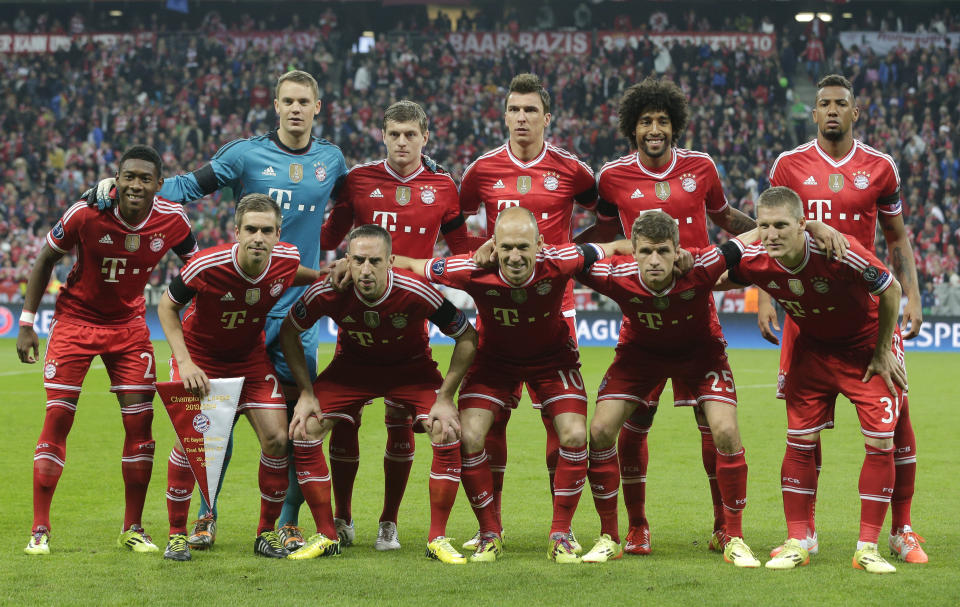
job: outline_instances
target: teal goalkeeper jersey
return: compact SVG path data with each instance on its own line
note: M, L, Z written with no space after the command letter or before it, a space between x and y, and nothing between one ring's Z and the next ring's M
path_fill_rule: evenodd
M320 265L320 234L327 203L346 176L347 168L343 154L337 146L323 139L313 138L308 146L299 150L292 150L281 143L275 130L266 134L246 139L237 139L223 146L208 164L191 173L166 179L159 195L169 200L183 203L195 200L227 186L232 188L237 199L248 193L266 193L279 204L282 212L281 240L296 245L300 251L302 264L315 269ZM286 290L268 315L272 317L284 317L290 307L307 287L295 287Z

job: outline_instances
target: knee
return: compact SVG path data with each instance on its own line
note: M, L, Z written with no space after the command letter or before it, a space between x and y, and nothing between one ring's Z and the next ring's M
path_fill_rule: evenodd
M264 453L273 456L285 455L287 452L287 435L286 430L281 428L266 432L261 441L261 448Z
M476 424L467 423L462 425L461 430L461 441L464 452L469 453L476 453L480 451L484 448L485 436L483 429Z
M563 425L557 429L558 438L561 446L566 447L579 447L586 444L587 435L585 423L569 423Z
M594 418L590 427L590 446L594 449L605 449L613 446L616 441L619 434L619 427L612 423Z

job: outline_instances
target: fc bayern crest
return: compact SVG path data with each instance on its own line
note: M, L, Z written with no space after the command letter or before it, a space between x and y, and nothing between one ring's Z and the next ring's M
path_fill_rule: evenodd
M522 304L527 301L528 295L526 289L520 288L511 289L511 299L518 304Z
M163 248L164 242L163 238L159 237L155 237L151 239L149 247L152 252L157 253Z
M44 378L49 380L55 377L57 371L57 367L55 363L50 362L45 364L44 369Z
M192 425L194 429L201 434L205 434L209 430L211 426L211 422L209 417L202 413L198 413L192 420Z
M826 294L829 290L829 283L825 278L821 277L814 277L811 281L814 291L820 294Z
M397 329L404 329L407 325L407 314L403 313L395 313L390 315L390 318L392 326Z
M681 175L681 186L684 191L691 193L695 191L697 187L697 184L694 175L689 173Z
M695 289L688 289L690 290L683 291L680 295L681 299L688 301L694 299L695 295Z
M791 292L798 296L802 296L805 291L802 281L799 279L788 279L788 287Z
M429 186L425 186L425 187L421 189L420 195L421 201L425 204L431 204L435 202L436 196L433 188Z
M278 282L273 284L270 288L269 292L271 296L275 298L279 296L283 289L283 284Z
M327 176L325 166L321 164L315 168L315 176L318 182L324 182Z
M538 294L542 296L549 294L552 290L552 286L549 280L545 280L540 282L535 285L535 289Z
M544 182L543 181L544 188L550 191L554 191L558 189L559 185L559 181L556 175L550 174L545 175Z
M853 182L855 187L860 190L865 190L869 185L869 174L863 171L858 171L854 173L854 177Z
M124 248L129 252L134 252L138 250L140 245L140 234L127 234L125 238L124 244Z

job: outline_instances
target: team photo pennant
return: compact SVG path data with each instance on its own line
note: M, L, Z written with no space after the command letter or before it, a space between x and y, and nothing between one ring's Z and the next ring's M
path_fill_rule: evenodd
M208 506L212 508L223 469L225 455L236 415L244 377L210 379L210 393L202 400L185 389L182 381L156 383L157 392L167 411L196 479L203 498Z

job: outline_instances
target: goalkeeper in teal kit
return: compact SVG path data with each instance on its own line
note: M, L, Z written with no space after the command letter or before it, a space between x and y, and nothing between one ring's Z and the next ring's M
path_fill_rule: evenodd
M232 188L236 199L250 193L266 193L279 204L282 214L281 239L298 247L303 265L317 269L320 257L320 233L327 203L348 172L341 149L329 142L312 136L313 121L320 109L319 89L316 80L306 72L295 70L282 75L277 81L274 104L280 122L277 130L247 139L237 139L223 146L208 163L191 173L166 179L158 195L170 200L183 203L199 199L224 187ZM295 385L276 339L281 325L291 305L301 296L304 287L287 289L269 314L265 330L269 355L282 383ZM188 541L192 549L204 549L213 545L216 531L216 508L211 512L203 502L198 517ZM316 377L319 324L301 335L309 370ZM280 537L288 550L299 548L303 539L294 525L281 527ZM97 188L97 205L102 208L111 204L109 196L112 180L103 180ZM294 469L290 466L291 481L288 491L299 491Z

